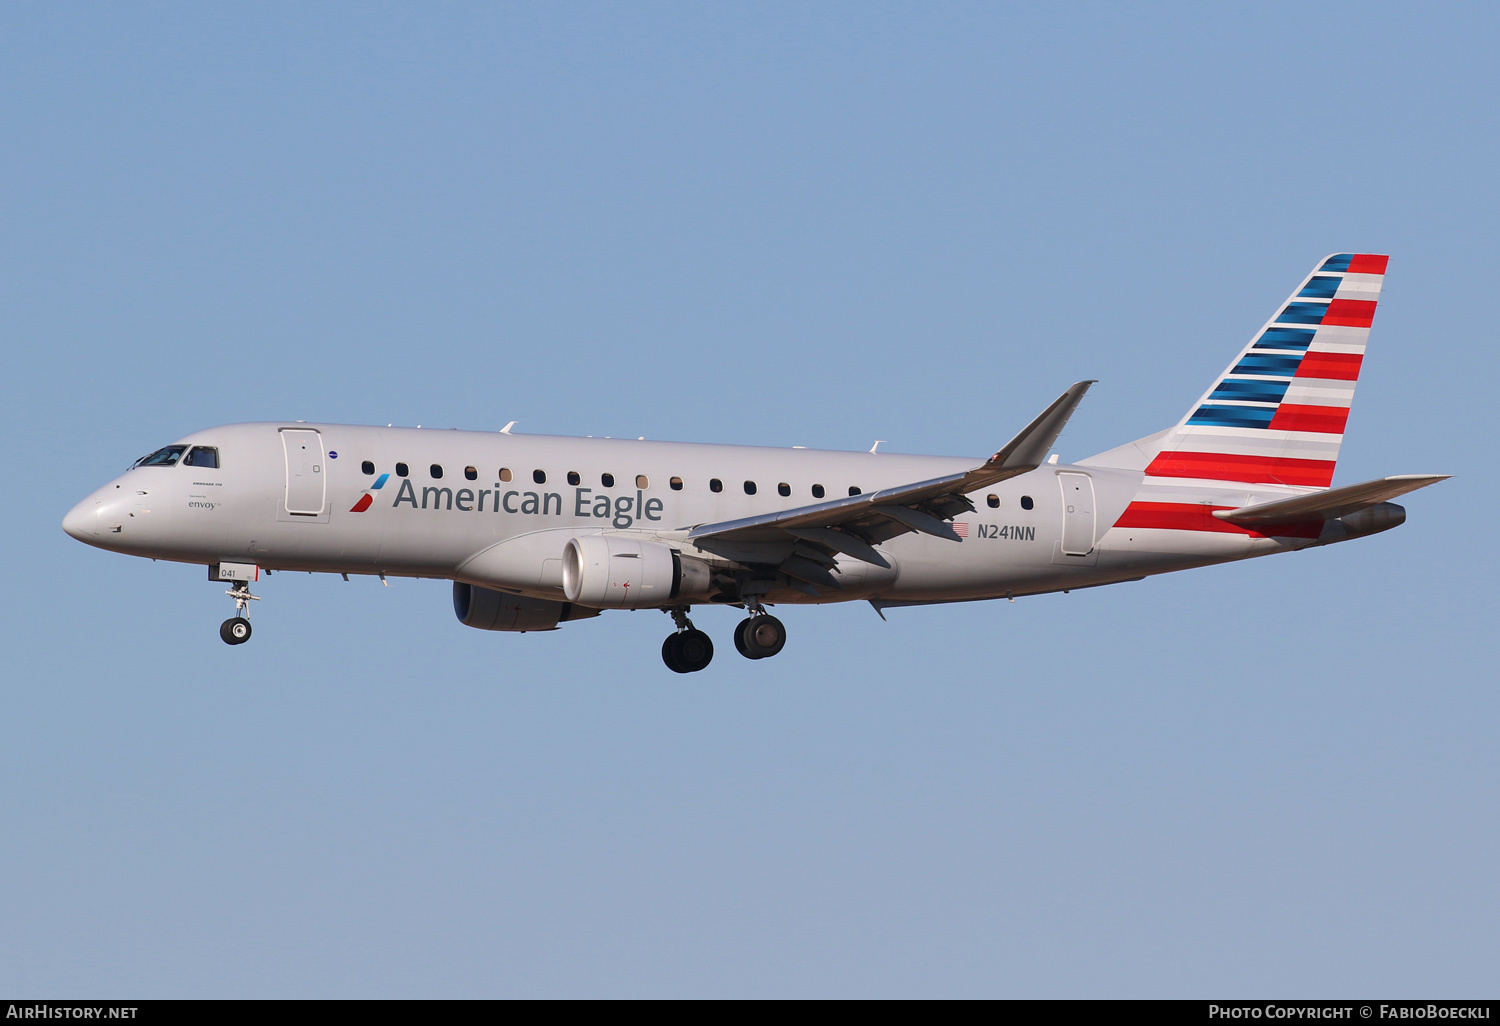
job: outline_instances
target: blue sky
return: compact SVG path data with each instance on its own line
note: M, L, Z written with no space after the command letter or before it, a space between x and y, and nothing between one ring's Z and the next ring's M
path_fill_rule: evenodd
M0 393L12 498L0 508L5 727L0 753L0 992L44 996L1493 996L1500 960L1493 554L1497 118L1496 13L1484 5L336 5L10 5L0 11ZM147 450L211 424L281 418L699 440L984 455L1077 378L1100 380L1058 445L1073 460L1172 424L1321 255L1350 250L1393 254L1335 484L1412 471L1459 475L1410 499L1403 529L1347 545L1063 596L891 612L885 624L865 605L786 611L791 642L774 661L737 659L725 609L701 617L721 651L709 672L681 678L660 666L661 614L620 612L543 635L489 635L456 623L444 583L278 576L263 584L254 642L229 650L215 633L230 604L198 569L110 555L72 542L57 525L69 506Z

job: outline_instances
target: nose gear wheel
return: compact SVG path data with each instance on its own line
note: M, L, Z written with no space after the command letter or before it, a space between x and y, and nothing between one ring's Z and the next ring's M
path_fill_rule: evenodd
M251 637L252 631L251 625L246 615L251 601L258 601L260 597L250 594L248 582L241 581L235 582L225 594L234 599L236 608L236 616L221 623L220 632L221 639L227 644L234 645L244 644Z
M250 621L242 617L234 617L223 622L220 628L221 639L228 645L239 645L249 640L252 632Z

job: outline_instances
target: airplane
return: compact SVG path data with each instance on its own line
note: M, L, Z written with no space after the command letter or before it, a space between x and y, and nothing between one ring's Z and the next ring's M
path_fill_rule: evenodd
M1389 257L1345 252L1323 258L1175 426L1070 465L1048 454L1093 381L1076 382L989 459L820 450L517 434L513 422L498 432L276 422L235 424L193 433L151 453L75 506L61 524L71 537L109 551L207 566L210 581L227 582L237 612L219 630L230 646L250 639L251 586L264 570L451 579L456 617L466 626L495 631L545 631L613 609L660 609L675 622L660 651L667 668L679 673L702 671L714 656L712 640L689 619L694 606L730 605L745 611L732 636L737 650L752 661L776 656L787 642L786 628L769 607L868 600L883 619L887 608L1065 592L1365 537L1403 524L1406 510L1391 500L1449 475L1400 475L1334 488L1331 481Z

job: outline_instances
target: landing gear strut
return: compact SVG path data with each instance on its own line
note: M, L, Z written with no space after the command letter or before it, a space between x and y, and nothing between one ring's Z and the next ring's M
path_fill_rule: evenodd
M785 627L779 619L765 612L758 601L749 607L753 615L739 623L735 628L734 637L735 646L742 655L750 659L768 658L779 653L785 645L787 636Z
M677 673L687 673L700 671L708 666L713 656L713 646L708 634L694 628L687 614L689 607L681 606L664 610L672 616L678 630L666 638L662 647L662 658L667 667Z
M223 622L220 628L221 639L228 645L238 645L248 641L252 633L250 621L244 614L248 613L250 601L259 600L259 596L251 595L247 581L238 581L225 594L234 599L236 607L236 616Z

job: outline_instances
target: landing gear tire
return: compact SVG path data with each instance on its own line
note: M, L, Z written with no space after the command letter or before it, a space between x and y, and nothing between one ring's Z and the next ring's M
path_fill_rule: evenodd
M234 617L223 622L220 629L220 636L225 643L231 645L238 645L248 641L251 636L252 630L249 620L242 617Z
M679 640L679 634L674 633L665 637L661 651L663 661L668 668L676 673L684 673L688 672L681 662L678 656Z
M758 659L758 655L753 654L748 650L745 639L745 632L750 622L748 618L737 623L733 633L733 640L737 651L743 656L749 659Z
M690 629L674 636L678 639L677 653L679 661L686 668L686 672L697 672L707 667L713 658L713 643L705 632L695 629Z
M669 635L664 641L662 648L662 658L668 668L678 673L688 673L700 671L708 666L713 656L713 644L707 634L696 629L689 629Z
M779 653L786 643L786 629L780 620L771 615L762 613L751 617L738 624L735 630L734 639L737 650L748 659L768 658Z

